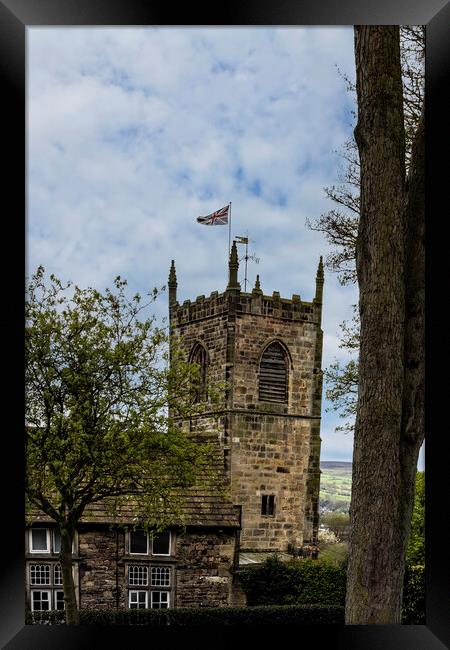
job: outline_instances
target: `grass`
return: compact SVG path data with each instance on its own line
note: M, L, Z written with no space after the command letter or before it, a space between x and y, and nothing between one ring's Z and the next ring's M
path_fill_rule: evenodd
M351 490L351 463L343 463L323 462L321 466L320 493L319 498L321 502L327 501L330 502L341 502L347 506L350 504Z

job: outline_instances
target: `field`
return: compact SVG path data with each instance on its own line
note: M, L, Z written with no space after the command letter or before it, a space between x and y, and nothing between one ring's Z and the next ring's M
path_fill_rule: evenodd
M333 510L348 511L351 493L351 484L352 462L322 461L320 464L321 471L320 488L320 510Z

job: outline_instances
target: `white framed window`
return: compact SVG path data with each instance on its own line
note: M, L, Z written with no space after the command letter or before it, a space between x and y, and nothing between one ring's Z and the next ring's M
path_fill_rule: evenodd
M151 608L169 608L170 600L170 592L166 591L151 591Z
M164 587L170 587L170 567L151 567L151 586Z
M50 611L50 590L34 590L34 588L31 592L31 611Z
M50 585L51 583L50 574L51 564L30 564L30 585Z
M170 555L171 547L171 535L169 531L164 532L152 535L152 555Z
M148 568L145 566L141 566L129 566L128 573L129 585L138 586L148 586Z
M31 553L50 553L50 538L49 529L45 528L32 528L29 532L29 538L30 542L29 547Z
M62 574L62 569L60 564L56 562L47 562L32 560L27 563L27 598L32 611L64 610L64 598Z
M143 590L129 590L129 609L147 609L148 599L148 592Z
M64 594L63 590L56 590L54 593L54 609L57 610L63 610L65 609L64 598Z
M170 531L165 531L161 533L147 534L143 531L130 531L129 536L129 553L132 555L148 555L167 556L171 555L171 535Z

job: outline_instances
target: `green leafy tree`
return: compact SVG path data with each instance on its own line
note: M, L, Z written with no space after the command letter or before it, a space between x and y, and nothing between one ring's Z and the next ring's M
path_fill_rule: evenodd
M170 341L166 330L156 326L154 316L143 316L160 292L154 289L145 303L138 293L129 299L126 295L126 281L117 276L112 290L81 289L69 282L65 286L53 274L47 281L43 267L39 267L27 284L26 323L26 494L29 509L39 509L57 523L61 536L60 556L67 624L79 623L72 569L72 542L77 524L93 504L102 501L113 516L126 501L131 499L143 526L160 530L178 517L183 488L208 477L210 445L187 434L176 423L177 418L185 418L203 407L196 399L200 378L198 365L185 363L180 352Z

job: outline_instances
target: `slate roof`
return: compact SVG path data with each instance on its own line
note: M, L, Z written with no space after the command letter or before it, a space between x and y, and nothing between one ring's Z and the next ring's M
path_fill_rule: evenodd
M194 486L183 489L174 489L172 494L180 499L179 516L175 519L174 524L199 527L239 527L239 513L237 507L233 505L230 497L223 465L223 453L219 445L216 441L214 452L210 461L209 476L203 477L202 486ZM92 523L105 524L118 523L131 525L139 523L135 507L136 501L131 497L121 499L114 516L109 512L107 499L100 501L89 506L85 511L79 523ZM27 509L27 519L35 523L53 521L50 517L36 509Z

